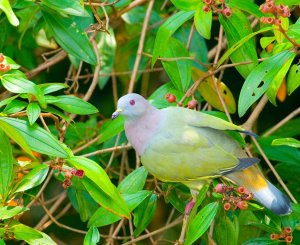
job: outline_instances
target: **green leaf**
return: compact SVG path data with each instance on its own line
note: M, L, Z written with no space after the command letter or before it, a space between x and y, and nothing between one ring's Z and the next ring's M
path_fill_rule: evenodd
M37 85L30 81L22 77L20 74L16 73L6 73L5 75L1 76L1 81L3 86L9 91L13 93L27 93L35 95L42 107L45 107L46 105L45 99L40 89Z
M207 13L203 11L203 9L204 3L200 3L195 11L194 22L196 29L200 34L202 36L207 39L210 39L211 37L212 16L212 12L211 10Z
M124 117L120 116L119 117L113 120L109 120L105 121L101 128L99 133L100 137L98 144L100 144L115 136L124 130Z
M107 73L108 74L112 73L115 59L116 47L116 41L113 29L109 28L108 30L110 34L108 35L107 33L103 32L99 32L97 36L97 46L99 50L101 68L100 75L98 82L100 89L103 89L110 77L111 76L103 76L102 72L103 73Z
M237 50L244 45L244 43L251 39L253 37L258 34L272 30L272 27L267 27L260 30L250 34L246 36L240 40L227 50L223 56L220 59L217 64L217 67L221 66L228 57Z
M41 4L46 6L52 9L61 13L72 15L80 16L84 16L84 9L79 0L66 0L62 1L50 0L41 0Z
M192 221L187 232L185 243L186 245L190 245L191 244L203 235L209 227L215 216L218 210L219 206L217 202L207 204L204 208L203 207Z
M85 236L84 241L84 245L96 245L99 241L100 243L100 234L97 228L93 226L91 227L90 227L86 235Z
M241 90L239 98L238 106L239 116L243 116L251 105L259 99L265 92L268 88L270 84L277 75L279 71L284 64L289 61L291 57L294 57L294 53L288 50L285 50L269 58L261 63L255 68L253 70L247 78Z
M197 0L188 0L190 1L182 0L171 0L171 1L176 7L177 8L181 10L189 11L190 10L195 10L197 6L199 3L199 1Z
M35 124L31 126L25 121L20 119L4 117L0 117L0 127L2 127L7 134L8 127L5 127L4 124L5 123L12 127L14 130L14 132L10 132L9 136L17 135L21 135L31 149L38 152L52 156L66 158L72 155L71 150L67 148L64 144L61 143L51 134L37 125ZM24 142L17 141L18 144L22 143L22 146L24 146Z
M40 231L36 230L42 237L40 238L35 238L33 239L31 238L27 240L25 240L28 244L33 245L57 245L48 235Z
M14 233L14 237L18 240L25 240L29 241L35 239L41 238L42 236L38 231L28 226L22 224L18 224L13 226L10 228L10 231Z
M233 216L234 220L232 222L229 217L225 215L224 217L222 214L216 222L214 228L214 236L216 240L217 244L228 245L234 245L238 244L238 237L239 233L237 220L236 216Z
M0 237L0 245L6 245L4 241L4 239L3 241ZM1 236L1 232L0 230L0 234ZM1 229L1 228L0 227L0 229ZM4 229L3 228L3 230L4 230Z
M166 72L170 78L172 83L173 83L174 87L180 91L185 92L189 86L191 81L191 75L192 61L190 60L177 60L175 61L162 61L162 64ZM176 39L174 38L170 38L168 42L168 46L161 52L161 56L165 58L167 58L188 57L189 53L184 45Z
M15 14L14 13L8 0L1 0L0 3L0 8L6 15L9 21L13 26L17 26L19 25L19 21Z
M156 209L157 203L157 196L154 194L153 194L147 198L135 209L134 216L134 225L136 228L134 232L134 236L137 236L148 226L152 219L154 215Z
M189 12L183 11L181 11L168 18L165 23L161 25L157 33L153 49L152 66L153 67L157 60L157 59L165 49L167 47L169 39L176 30L185 22L193 17L194 13L194 11L187 11Z
M14 192L21 192L30 189L39 185L43 182L47 175L49 170L49 166L46 164L41 164L36 166L27 174L17 183L14 189Z
M291 66L287 79L287 85L288 93L289 95L293 93L300 85L300 63L299 63Z
M270 160L278 161L288 163L292 163L299 164L300 154L300 150L296 148L283 145L272 145L273 140L277 137L273 137L269 136L270 137L261 137L257 140L265 153Z
M142 166L132 172L122 180L122 181L118 186L119 191L122 193L131 194L131 193L135 193L143 189L144 186L147 178L148 173L146 169Z
M3 106L8 104L18 97L20 96L18 95L16 95L5 99L0 102L0 107L4 107Z
M67 84L59 83L45 83L37 85L39 86L41 91L44 95L54 92L58 91L62 89L68 88L68 85Z
M209 188L209 185L207 184L205 184L201 189L198 194L197 197L196 201L193 208L190 213L189 217L188 230L189 228L189 227L193 221L198 209L198 208L202 203L206 196L207 192Z
M239 10L233 9L233 13L229 18L225 17L221 14L219 16L219 20L224 29L228 43L229 48L233 47L244 38L252 34L252 30L249 21L245 15ZM251 61L253 63L237 66L235 67L241 75L245 78L249 75L251 71L255 68L258 62L258 59L256 51L256 46L253 38L249 38L246 42L232 53L231 52L230 58L233 63L243 62L247 61ZM221 60L217 63L220 64Z
M0 207L0 219L3 220L8 219L20 214L21 213L25 212L25 211L29 210L29 209L23 206L16 206L12 207L10 206L6 206L4 207Z
M12 139L28 154L32 156L32 152L29 146L24 138L14 127L7 123L0 120L0 127L5 133L8 136Z
M290 67L292 62L296 55L294 52L284 63L279 69L277 67L277 74L273 78L267 90L267 93L266 93L269 99L272 104L276 105L276 96L279 89Z
M88 178L84 177L81 181L84 186L93 199L103 207L109 211L121 217L130 218L130 213L128 208L125 202L121 196L115 196L117 195L111 196L109 195L104 192L98 185Z
M10 185L13 179L13 168L14 160L12 152L12 147L8 138L2 129L0 129L0 181L0 203L4 202L6 198L6 196L10 190ZM1 216L0 219L2 219Z
M76 114L81 115L86 115L96 113L98 112L98 109L91 104L87 102L80 98L74 96L66 95L61 95L63 96L58 96L54 97L58 100L55 102L53 102L54 105L62 109L67 112Z
M88 227L92 226L100 227L108 225L113 223L121 219L121 217L116 215L101 207L93 214L88 223ZM129 208L130 211L132 211L150 195L151 195L151 192L146 190L142 190L135 193L129 194L123 194L124 199Z
M292 147L300 148L300 141L293 138L279 138L281 139L276 139L272 141L272 145L286 145Z
M227 3L226 1L226 5L231 8L237 8L255 16L255 17L259 18L263 16L263 14L259 9L258 4L257 6L254 2L250 1L249 1L231 0Z
M26 111L30 125L33 125L39 117L40 113L41 113L41 109L39 105L37 104L39 103L33 102L31 103L27 106L27 110Z
M84 170L85 176L89 179L107 195L114 203L115 209L118 209L114 211L119 215L126 217L130 217L130 214L128 208L119 191L111 182L105 171L95 162L87 158L79 157L72 157L67 160L71 165L77 169ZM91 183L83 183L87 189L87 190L91 195L94 198L90 191L87 187ZM110 208L108 205L106 208ZM92 189L96 191L95 188ZM94 199L97 201L99 200Z
M260 40L260 44L263 49L264 49L275 40L275 39L274 35L273 37L262 37Z
M27 103L19 100L14 100L12 101L8 104L7 105L2 112L2 113L7 114L12 114L20 111L24 109L27 105Z
M63 17L58 13L51 10L43 6L42 10L44 18L47 24L55 39L64 50L69 53L75 57L88 63L94 65L98 62L92 46L88 39L87 35L84 31L80 26L77 19L68 17Z

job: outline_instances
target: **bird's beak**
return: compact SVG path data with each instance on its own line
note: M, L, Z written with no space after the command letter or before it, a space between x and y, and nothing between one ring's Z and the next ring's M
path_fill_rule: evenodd
M123 110L118 108L112 115L112 120L113 120L119 116L122 111Z

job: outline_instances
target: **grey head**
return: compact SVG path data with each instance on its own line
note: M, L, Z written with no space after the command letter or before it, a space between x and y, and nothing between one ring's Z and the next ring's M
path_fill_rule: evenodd
M117 109L112 115L112 119L114 119L120 115L120 114L124 116L125 116L126 120L128 120L133 121L138 119L143 116L143 115L149 108L153 108L145 98L138 94L134 93L131 93L121 97L118 101L117 105Z

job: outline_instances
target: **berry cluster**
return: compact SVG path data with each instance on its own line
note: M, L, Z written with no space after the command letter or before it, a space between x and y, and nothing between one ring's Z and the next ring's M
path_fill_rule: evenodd
M165 95L165 99L170 103L174 103L175 101L179 106L183 106L181 104L177 102L176 97L174 94L168 93ZM192 109L196 108L197 104L198 106L198 101L194 99L193 99L189 101L187 105L187 108Z
M282 233L280 234L273 233L270 235L270 239L273 240L285 239L283 240L288 244L292 243L293 238L292 233L292 228L290 227L285 227L282 231Z
M214 1L216 0L203 0L203 1L205 5L203 7L203 11L207 13L212 10L213 12L218 14L221 13L225 16L228 17L230 17L232 15L232 11L229 7L225 5L224 0ZM221 3L221 8L218 8L219 3Z
M220 183L215 186L214 191L214 192L219 193L223 195L222 201L225 202L223 206L224 210L227 211L233 208L233 210L240 209L240 210L244 210L248 209L248 201L252 200L253 198L253 194L249 192L246 188L241 186L241 187L236 188L224 185Z
M282 25L281 24L280 16L281 17L289 17L290 15L290 10L288 6L285 6L281 4L277 5L275 5L274 0L266 0L266 2L260 6L259 10L263 13L267 14L271 14L275 17L267 17L263 16L261 19L261 22L268 24Z
M5 64L3 63L5 60L5 58L3 54L1 52L0 54L0 72L5 72L10 70L11 69L10 65Z
M63 185L62 183L63 188L67 189L68 187L72 185L72 184L71 180L73 176L78 176L76 177L83 178L84 176L84 170L77 170L73 168L67 169L63 168L60 166L52 166L53 169L57 169L59 171L64 173L64 178Z

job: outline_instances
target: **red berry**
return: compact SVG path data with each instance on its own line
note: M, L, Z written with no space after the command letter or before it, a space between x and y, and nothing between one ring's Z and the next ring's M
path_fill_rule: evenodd
M220 183L216 185L214 189L214 192L219 193L224 193L226 190L226 186L223 184Z
M230 17L232 14L232 10L230 8L226 7L222 10L222 14L227 17Z
M72 185L72 183L70 179L65 179L63 182L63 188L67 189L68 187Z
M173 94L169 93L165 95L165 97L169 103L177 102L176 101L176 96Z
M70 170L71 175L72 173L72 176L76 175L77 170L73 168L71 169Z
M75 174L77 177L82 178L84 177L84 170L77 170Z
M286 244L287 243L291 243L293 239L293 236L286 236L285 239Z
M211 10L210 6L206 5L204 5L203 8L202 8L205 13L207 13Z
M237 193L244 194L246 191L245 187L241 186L239 187L238 187L237 191L239 192Z
M266 18L266 22L269 24L273 24L275 20L275 19L271 17L267 17L269 18Z
M3 62L5 58L3 54L1 52L0 55L0 63L2 63Z
M281 25L282 21L279 19L275 19L274 24L277 25Z
M273 240L278 240L279 239L279 235L275 233L273 233L270 235L270 239Z
M204 3L208 5L212 4L212 0L204 0Z
M197 105L198 104L197 100L196 100L192 99L194 100L189 101L187 105L188 108L190 109L194 109Z
M231 206L231 204L227 202L228 203L225 203L223 207L225 211L226 211L230 210Z
M285 227L284 229L284 233L287 234L291 234L292 232L292 228L290 227Z
M248 203L245 201L240 201L237 203L237 207L242 210L246 210L248 207Z
M185 214L188 215L191 211L195 204L195 202L196 201L192 200L186 205L185 210Z

